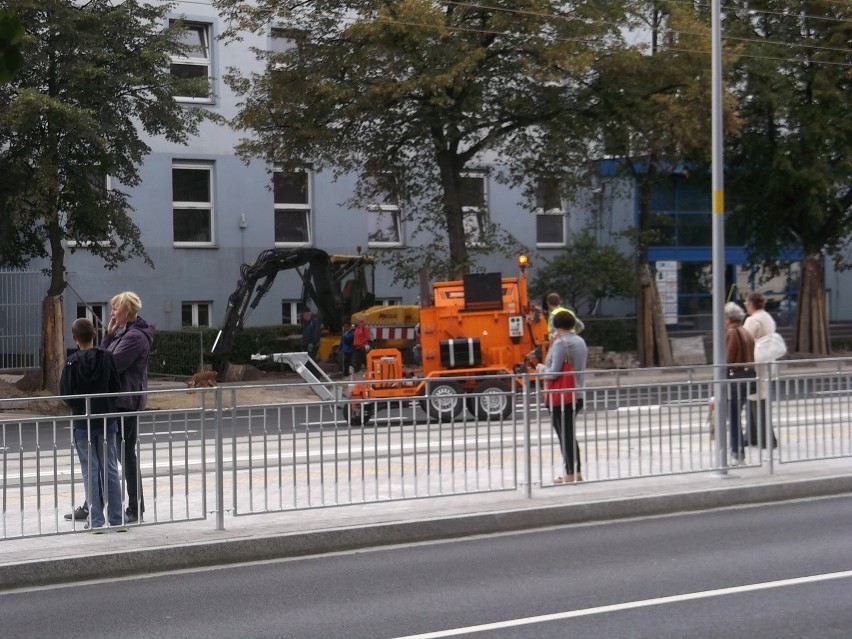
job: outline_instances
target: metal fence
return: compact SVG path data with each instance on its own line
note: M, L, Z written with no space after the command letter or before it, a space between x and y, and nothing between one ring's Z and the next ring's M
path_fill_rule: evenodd
M41 273L14 270L0 269L0 370L20 370L40 366L41 330L41 302L44 296L44 277Z
M186 407L139 412L139 453L146 510L145 525L211 518L222 528L226 518L262 513L498 491L559 490L555 478L565 475L560 446L552 428L549 410L542 404L539 378L525 375L504 394L514 408L506 418L479 419L468 409L446 422L430 420L421 397L374 402L372 419L363 426L348 423L347 382L334 382L336 401L314 400L304 384L230 385L207 389L158 390L149 392L150 405L179 404ZM735 388L736 380L713 381L713 367L588 372L583 408L576 416L575 425L584 481L593 482L690 473L723 472L734 460L719 453L725 437L713 439L711 413L716 396ZM84 498L69 421L58 398L0 399L2 538L62 533L82 529L84 522L64 519ZM743 464L772 470L773 464L852 456L852 359L779 362L771 372L765 417L757 410L760 427L769 426L778 442L776 449L747 446ZM757 444L772 440L764 427Z

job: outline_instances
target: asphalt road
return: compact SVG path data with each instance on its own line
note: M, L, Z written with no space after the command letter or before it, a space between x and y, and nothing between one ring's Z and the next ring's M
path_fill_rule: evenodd
M852 635L852 496L847 496L551 529L202 570L0 594L2 636L24 639L39 637L80 637L117 633L125 639L178 638L380 638L469 636L492 639L557 637L691 639L727 637L845 639Z

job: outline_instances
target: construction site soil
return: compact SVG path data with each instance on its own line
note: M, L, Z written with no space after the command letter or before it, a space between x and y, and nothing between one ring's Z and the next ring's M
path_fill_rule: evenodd
M228 391L223 394L224 406L231 406L235 401L237 406L277 403L284 401L300 402L318 400L317 395L306 385L292 383L301 380L292 373L259 371L240 382L227 382L220 385ZM49 415L66 415L70 413L64 402L56 399L37 399L55 397L49 392L41 389L41 374L37 371L31 371L23 375L6 375L0 378L0 399L22 399L27 401L14 404L14 408L4 409L0 404L0 412L20 411L32 414ZM150 394L147 409L152 410L174 410L199 408L204 390L187 389L184 378L157 378L152 380L151 389L157 391Z

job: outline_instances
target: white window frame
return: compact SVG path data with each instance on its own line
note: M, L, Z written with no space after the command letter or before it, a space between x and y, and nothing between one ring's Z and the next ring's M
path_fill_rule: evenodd
M463 222L466 244L470 246L481 246L484 242L482 237L483 233L483 223L487 223L489 218L488 201L488 173L484 171L468 171L461 173L460 177L468 179L480 179L482 183L483 202L481 207L477 206L462 206Z
M556 248L566 246L566 214L563 200L558 192L559 184L554 180L541 180L536 188L535 195L536 233L536 247ZM544 240L539 237L538 224L540 216L561 217L560 224L561 230L559 240ZM559 204L553 207L552 204ZM558 203L553 201L557 199Z
M84 318L92 321L95 328L96 335L95 344L96 346L102 342L110 317L111 308L109 304L105 302L99 303L77 304L76 314L76 318Z
M298 49L300 40L299 35L305 33L286 27L277 25L270 27L268 38L268 51L271 56L279 56L287 53L294 49ZM270 61L270 69L273 71L285 69L285 65L279 61Z
M170 170L186 170L205 171L209 174L208 187L208 201L180 201L174 200L174 178L172 172L172 209L173 247L209 247L215 245L215 205L214 201L215 183L214 167L213 163L174 161ZM174 237L174 221L177 214L177 209L186 209L208 212L209 240L205 241L195 241L179 240Z
M401 298L395 298L379 298L375 300L376 305L384 306L385 307L401 305L402 303Z
M208 327L212 326L212 316L213 304L209 301L200 301L196 302L190 301L181 301L181 327ZM201 307L205 307L207 315L207 324L201 324L199 319ZM184 324L184 311L186 307L190 307L191 317L191 324Z
M383 200L374 202L367 206L368 216L368 247L399 247L403 245L403 237L402 214L398 199L398 195L384 190L379 191L378 184L375 195L377 201L381 196L385 196ZM371 239L374 218L389 217L392 227L396 234L396 239L386 240L375 240ZM394 179L392 175L387 174L380 177L387 179ZM387 228L379 227L377 222L376 228Z
M298 325L300 319L302 307L302 301L294 299L282 299L282 324L289 325Z
M312 229L313 219L312 209L313 195L313 176L309 168L305 167L285 172L282 167L275 167L274 174L294 173L305 172L306 188L306 203L298 202L276 202L275 188L273 183L273 223L274 243L276 247L296 247L311 246L313 242L313 233ZM276 227L277 223L275 219L279 212L303 213L306 227L306 240L296 241L278 240Z
M191 103L213 103L212 50L212 24L204 22L188 20L181 20L186 31L196 33L201 35L202 42L200 46L201 50L198 55L176 56L171 56L171 64L190 67L205 67L206 75L208 82L208 92L206 96L176 96L176 101ZM176 20L170 20L173 24Z

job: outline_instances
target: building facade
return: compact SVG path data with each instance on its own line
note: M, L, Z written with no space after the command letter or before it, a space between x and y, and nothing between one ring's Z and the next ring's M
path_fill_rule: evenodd
M154 268L136 259L110 271L82 247L68 246L65 302L66 336L74 318L92 313L106 320L110 296L122 290L135 290L143 300L142 316L162 330L176 330L188 325L215 326L223 319L227 302L239 279L239 268L267 248L313 246L334 255L393 250L409 242L412 231L392 198L361 209L348 205L355 188L355 176L333 177L330 173L305 170L283 173L257 159L246 164L233 151L243 133L210 121L186 147L155 138L146 140L152 149L142 168L140 186L130 189L136 222ZM520 190L510 188L495 179L496 167L483 164L466 176L467 204L496 222L530 250L532 266L563 252L573 232L590 227L600 242L615 243L628 255L633 249L616 233L636 224L638 200L635 184L616 171L617 161L603 161L598 182L571 202L527 202ZM650 251L651 262L658 262L674 283L674 305L666 312L675 324L689 316L709 313L711 272L710 181L674 174L654 192L652 206L664 240ZM239 42L218 40L225 27L212 5L196 2L177 2L174 18L185 20L187 42L195 46L195 55L173 61L172 72L185 77L208 77L210 95L185 95L181 100L187 108L203 108L225 118L237 112L237 98L220 78L228 67L262 70L251 49L280 46L273 34L247 35ZM295 274L282 273L247 323L253 325L297 322L303 284ZM731 236L726 258L730 285L769 291L790 309L795 303L796 273L793 265L785 278L763 285L743 265L746 253ZM852 303L844 292L852 289L852 278L825 266L831 321L852 319ZM375 273L375 295L382 303L415 303L418 292L393 284L393 275L379 264ZM514 273L515 260L494 255L478 265L486 270ZM611 300L598 309L603 315L632 314L633 300Z

